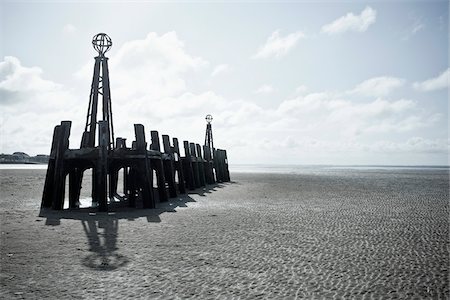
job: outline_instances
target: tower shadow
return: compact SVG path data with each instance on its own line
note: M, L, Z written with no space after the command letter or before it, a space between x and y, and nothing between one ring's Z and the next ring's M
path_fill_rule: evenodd
M176 212L176 208L183 207L187 207L189 202L197 202L189 195L196 195L205 196L209 193L223 187L223 184L215 184L192 191L188 194L181 195L175 198L170 198L168 202L159 203L156 209L146 209L112 206L108 212L98 212L96 208L67 209L60 211L45 209L40 210L39 217L46 218L45 226L59 226L62 220L78 220L80 221L89 246L88 250L89 254L81 259L81 263L85 266L100 271L111 271L123 267L129 263L129 258L119 253L118 239L119 237L119 224L121 220L131 221L145 217L148 223L156 223L161 222L160 214L167 212Z
M118 229L119 224L118 219L104 218L106 219L94 220L82 220L81 222L85 233L89 243L89 248L90 254L82 259L83 265L96 270L109 271L122 267L129 262L128 258L116 252L118 249L117 245Z

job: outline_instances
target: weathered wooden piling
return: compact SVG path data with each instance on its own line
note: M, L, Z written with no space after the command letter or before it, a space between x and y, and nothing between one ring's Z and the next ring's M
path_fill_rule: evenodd
M186 186L187 186L189 190L195 190L196 186L195 179L194 170L191 153L189 144L190 145L188 141L183 141L185 156L181 158L183 166L183 171L185 178Z
M210 147L205 145L203 146L204 160L204 166L206 183L209 184L213 184L215 183L214 174L214 166L213 161L211 156L211 152L209 148Z
M158 192L159 196L159 201L164 202L168 201L168 197L167 193L165 176L164 174L163 157L161 151L158 131L151 131L151 140L152 142L150 146L150 150L152 154L151 158L153 170L155 170L157 179Z
M191 158L194 175L194 178L195 188L199 188L202 186L200 176L199 161L198 163L196 149L195 143L191 143L193 142L189 143L189 147Z
M164 151L163 156L163 160L164 172L168 190L169 190L169 196L172 197L176 197L177 195L177 189L175 180L174 157L173 158L172 148L170 145L170 139L168 135L162 135L163 143L163 147Z
M214 157L215 157L214 161L216 172L216 178L217 182L226 182L230 181L226 151L220 149L216 149L214 152Z
M108 156L108 150L107 148L109 143L108 126L106 121L98 121L99 132L99 136L98 157L95 162L95 193L92 197L98 202L99 206L99 211L107 211L107 178Z
M202 155L202 150L200 145L198 144L196 144L196 148L198 167L199 169L200 183L202 187L206 186L206 182L204 164L205 161Z
M59 140L60 129L59 125L54 128L51 148L49 161L48 164L44 186L42 201L41 208L49 208L52 206L54 187L54 174L56 159L56 145Z
M65 181L66 177L64 156L65 151L69 148L69 138L71 125L71 121L62 121L59 130L58 139L56 145L55 157L54 180L54 187L52 203L52 209L59 210L63 209L65 189Z
M178 140L177 138L173 138L173 147L172 152L174 156L174 170L177 172L178 176L178 189L181 194L185 194L185 179L184 174L181 157L180 153Z

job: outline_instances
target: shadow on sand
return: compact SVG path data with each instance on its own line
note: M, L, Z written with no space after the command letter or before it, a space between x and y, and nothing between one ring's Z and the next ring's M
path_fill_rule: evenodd
M99 212L94 208L70 209L59 211L41 209L39 216L46 218L45 226L57 226L61 224L61 219L80 220L88 241L90 254L82 259L82 264L93 269L105 271L111 271L124 266L129 262L128 258L118 253L117 239L119 234L119 220L124 220L133 221L139 218L146 218L148 222L161 222L160 215L166 212L176 212L176 208L181 207L187 207L188 202L196 202L190 195L199 195L203 197L219 188L223 188L226 184L215 184L191 191L187 194L181 195L175 198L170 198L168 202L161 203L154 209L145 209L114 206L110 207L108 212Z

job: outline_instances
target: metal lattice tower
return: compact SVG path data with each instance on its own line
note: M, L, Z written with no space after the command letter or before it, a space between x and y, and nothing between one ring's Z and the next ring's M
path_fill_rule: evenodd
M213 117L209 114L205 117L207 124L206 128L205 141L205 146L208 146L211 152L211 158L214 158L214 148L213 144L212 127L211 123L213 119Z
M114 137L112 112L109 77L108 64L108 58L104 55L112 46L111 38L106 33L99 33L93 37L92 44L94 48L99 54L95 59L94 70L89 101L88 114L87 112L86 124L81 143L81 147L95 147L96 143L96 128L98 120L98 106L99 94L102 98L102 110L101 121L106 121L108 124L108 149L110 150L114 148Z

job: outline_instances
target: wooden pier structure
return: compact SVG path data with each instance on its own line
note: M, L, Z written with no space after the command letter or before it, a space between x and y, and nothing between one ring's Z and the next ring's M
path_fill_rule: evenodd
M64 208L66 181L68 176L68 209L76 209L80 207L80 194L83 177L86 171L92 169L92 206L97 207L99 211L107 211L111 205L145 208L155 208L158 202L166 202L169 198L218 182L229 182L230 178L226 150L214 149L212 141L211 115L206 116L207 125L204 146L183 140L184 157L181 153L178 138L170 139L169 135L162 135L162 150L158 131L150 131L150 145L146 141L144 125L134 123L135 139L128 147L124 138L114 136L111 96L109 81L108 58L104 55L112 47L112 42L108 35L100 33L94 36L92 43L99 55L95 58L94 71L85 128L79 149L69 149L71 121L62 121L54 130L50 157L44 187L41 208L46 209L62 210ZM119 184L119 172L123 173L122 177L123 195L119 195L117 191ZM102 105L102 117L98 120L100 101Z

